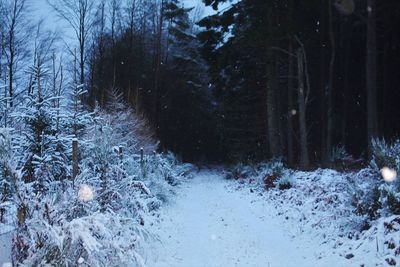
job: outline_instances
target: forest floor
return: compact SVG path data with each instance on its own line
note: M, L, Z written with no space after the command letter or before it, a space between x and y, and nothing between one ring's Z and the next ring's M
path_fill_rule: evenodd
M328 247L324 247L320 241L300 233L296 227L288 227L285 217L277 216L275 206L262 198L260 194L244 189L238 189L237 181L224 179L222 174L215 172L201 172L192 179L182 185L173 201L162 210L161 214L162 222L154 227L160 239L152 245L152 253L147 260L147 265L157 267L183 267L252 266L275 267L282 266L286 267L333 266L349 266L349 261L338 255L331 255ZM326 254L319 252L328 250Z

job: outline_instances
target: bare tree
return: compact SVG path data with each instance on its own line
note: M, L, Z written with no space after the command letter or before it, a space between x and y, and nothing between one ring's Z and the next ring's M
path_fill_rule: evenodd
M44 30L43 27L44 20L43 19L38 22L36 26L36 30L34 40L33 63L31 68L35 68L37 70L34 72L30 72L30 80L28 86L28 94L31 95L33 94L34 86L36 85L40 85L40 79L41 75L40 71L46 68L45 64L50 65L51 59L54 52L54 45L58 37L56 33L48 30ZM40 87L37 86L39 99L41 94Z
M137 13L139 2L138 0L128 0L126 4L125 11L125 12L127 19L127 26L131 39L134 35L135 31L135 25Z
M109 5L109 9L110 15L109 13L110 24L111 36L112 42L115 42L117 37L118 31L119 30L121 29L121 21L120 19L121 15L120 10L121 12L121 0L110 0Z
M127 25L126 26L129 38L129 55L128 66L130 75L128 93L128 101L134 104L138 112L140 108L139 98L139 94L138 81L136 81L136 84L133 84L133 80L135 76L135 66L136 62L134 62L135 50L134 52L135 36L139 29L139 24L138 22L140 19L139 15L140 9L143 5L140 0L127 0L125 8L125 13ZM137 97L133 97L132 90L133 86L135 89L134 95Z
M101 0L97 6L97 10L95 15L96 19L93 26L93 34L94 38L92 48L93 46L93 55L97 60L98 62L92 66L92 73L96 73L92 81L95 88L91 88L96 90L96 92L92 92L92 96L93 100L97 97L99 101L101 107L105 108L105 95L106 95L104 82L104 65L106 49L106 0Z
M53 107L57 110L56 113L56 131L59 132L60 126L60 117L61 97L63 93L64 83L64 76L63 71L62 58L60 57L57 63L57 57L55 53L54 52L51 59L52 63L52 77L51 81L52 89L52 97L54 98L53 103ZM57 65L58 62L58 67Z
M19 65L28 55L29 51L26 45L26 41L29 36L29 25L26 14L27 8L26 0L6 0L2 2L2 7L4 14L2 23L5 37L4 38L4 43L2 47L2 54L4 55L6 64L8 79L8 96L10 100L10 106L13 107L13 100L15 91L14 86L17 79L17 74L20 70Z
M164 23L164 9L166 1L167 0L161 0L159 4L158 23L156 23L157 27L156 33L155 54L154 78L153 105L153 110L154 122L157 127L158 121L158 99L159 95L158 91L160 82L161 69L162 49L163 32L164 28L163 29Z
M110 24L111 35L112 49L113 73L113 87L115 87L116 81L116 49L115 45L117 36L118 29L122 28L121 27L121 24L119 19L121 16L120 17L121 0L110 0L109 4L110 16L109 14Z
M95 0L48 0L49 5L55 10L59 17L66 21L70 25L74 31L75 36L79 43L79 67L80 71L79 76L79 83L84 85L85 81L85 73L86 53L88 41L90 34L92 28L95 20L94 14L95 8Z
M368 148L369 155L371 158L372 150L372 145L371 140L377 137L378 133L377 112L377 101L376 97L377 93L377 52L376 19L376 4L375 0L367 0L367 11L368 15L367 24L367 42L366 75L367 103L367 126Z

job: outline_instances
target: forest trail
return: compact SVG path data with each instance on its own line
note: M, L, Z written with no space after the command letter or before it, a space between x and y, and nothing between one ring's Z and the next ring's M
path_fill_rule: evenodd
M322 257L315 252L319 246L318 242L313 242L311 237L294 238L299 229L285 229L283 218L274 216L273 208L257 195L246 190L235 190L236 181L230 181L215 173L202 172L193 179L182 185L174 201L165 207L162 212L163 221L158 225L156 230L160 240L154 243L153 253L146 261L147 266L156 267L215 267L219 266L262 267L281 267L338 266L335 257Z

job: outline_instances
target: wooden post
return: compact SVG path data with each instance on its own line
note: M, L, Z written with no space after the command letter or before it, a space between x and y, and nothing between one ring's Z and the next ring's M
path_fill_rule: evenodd
M72 167L72 179L75 180L75 179L78 174L78 141L75 137L72 141L72 162L73 160Z
M140 149L140 162L143 167L144 164L144 150L142 146Z
M122 162L123 156L123 147L121 146L119 146L119 153L118 151L120 159Z
M23 227L25 226L26 218L26 214L27 216L26 212L27 212L25 205L23 205L23 204L19 206L17 210L18 226Z

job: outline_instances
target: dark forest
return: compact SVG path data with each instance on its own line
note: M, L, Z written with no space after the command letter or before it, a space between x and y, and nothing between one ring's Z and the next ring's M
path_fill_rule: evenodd
M330 165L334 151L344 149L355 157L367 159L372 138L396 139L400 128L400 109L396 106L400 95L398 88L400 76L396 74L400 66L399 48L400 28L400 3L395 0L382 1L366 0L320 0L304 1L244 0L207 17L191 16L196 10L182 7L178 1L163 1L162 6L150 7L151 1L140 4L133 1L127 21L121 25L116 22L109 32L104 29L104 9L96 24L95 40L90 50L89 97L87 101L92 105L106 106L110 91L118 90L137 112L148 118L157 132L163 150L170 150L180 155L187 161L257 161L281 156L292 166ZM220 1L205 0L205 4L217 9Z

